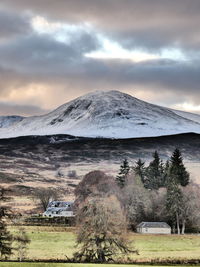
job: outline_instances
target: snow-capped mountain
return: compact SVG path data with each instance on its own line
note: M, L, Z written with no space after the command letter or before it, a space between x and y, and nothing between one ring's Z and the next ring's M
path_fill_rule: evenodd
M7 117L0 117L0 138L6 138L31 135L47 135L64 134L87 137L129 138L157 136L168 135L191 132L200 133L200 115L192 114L173 110L144 102L127 94L122 93L118 91L98 91L80 97L61 106L55 110L45 115L25 118L19 117L20 119L12 120Z
M8 127L22 120L24 117L18 116L14 116L15 115L11 116L0 116L0 128Z

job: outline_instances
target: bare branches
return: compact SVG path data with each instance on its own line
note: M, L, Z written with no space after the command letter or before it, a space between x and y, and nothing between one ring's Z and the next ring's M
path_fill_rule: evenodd
M41 210L46 211L48 205L50 201L53 201L57 199L58 198L58 194L57 193L54 189L48 188L43 188L36 190L34 194L35 199L39 201L39 206L43 209Z
M122 209L120 203L116 197L112 195L108 197L91 197L86 199L83 204L79 206L77 217L78 228L77 243L79 251L74 254L74 258L78 262L100 262L98 263L113 261L120 257L118 256L123 254L123 257L127 257L128 254L138 252L130 247L126 237L126 218Z

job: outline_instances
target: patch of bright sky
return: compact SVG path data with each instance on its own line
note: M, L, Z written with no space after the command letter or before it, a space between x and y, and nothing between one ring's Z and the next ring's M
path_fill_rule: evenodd
M32 19L32 26L34 30L40 34L47 34L52 35L53 38L60 42L69 43L72 38L77 34L85 32L95 35L99 42L102 47L98 50L89 52L84 55L85 57L93 59L108 60L112 59L129 60L136 63L144 61L157 60L162 59L166 59L178 61L183 61L188 60L181 50L177 48L173 48L163 49L155 53L151 53L137 48L132 50L125 49L118 43L111 40L101 33L97 33L93 27L89 23L77 24L69 24L57 22L50 22L45 17L37 16Z
M100 59L105 59L103 60L109 59L113 59L130 60L135 62L139 62L149 60L154 60L159 59L159 56L154 54L147 53L137 50L130 50L132 51L123 48L119 44L99 35L98 36L98 40L99 38L101 45L102 43L102 49L85 54L85 56L89 58Z
M152 60L167 59L179 61L183 61L187 60L185 55L182 52L182 51L176 48L172 48L162 49L160 52L156 53L158 54L154 53L147 52L138 48L133 50L128 50L122 47L119 43L115 42L114 42L103 36L98 34L98 38L101 42L102 44L102 49L88 53L84 56L91 58L100 59L114 59L129 60L137 63L139 62Z
M32 19L31 23L32 27L37 33L42 34L46 34L50 35L56 40L59 42L68 43L70 43L71 39L72 39L74 34L77 34L81 32L89 32L91 31L91 27L89 23L79 24L65 24L58 22L52 22L48 21L45 17L37 16Z
M191 103L185 102L183 103L181 103L174 106L172 107L175 109L187 111L193 112L200 113L200 105L195 105Z

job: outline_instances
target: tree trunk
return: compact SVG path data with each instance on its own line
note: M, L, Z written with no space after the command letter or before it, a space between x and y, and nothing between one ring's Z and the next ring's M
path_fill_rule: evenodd
M182 225L182 229L181 234L184 235L185 233L185 220L183 220Z
M96 239L97 253L98 262L102 263L106 261L104 251L101 245L101 241L103 240L101 240L97 237Z
M173 223L172 229L172 233L175 234L176 233L175 229L175 225Z
M177 234L180 235L180 225L178 213L176 213L176 217L177 227Z

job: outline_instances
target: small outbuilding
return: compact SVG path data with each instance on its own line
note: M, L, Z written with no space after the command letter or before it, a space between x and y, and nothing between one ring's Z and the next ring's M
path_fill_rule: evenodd
M171 234L171 228L167 223L163 222L142 222L138 225L137 226L137 231L138 233L147 234Z

